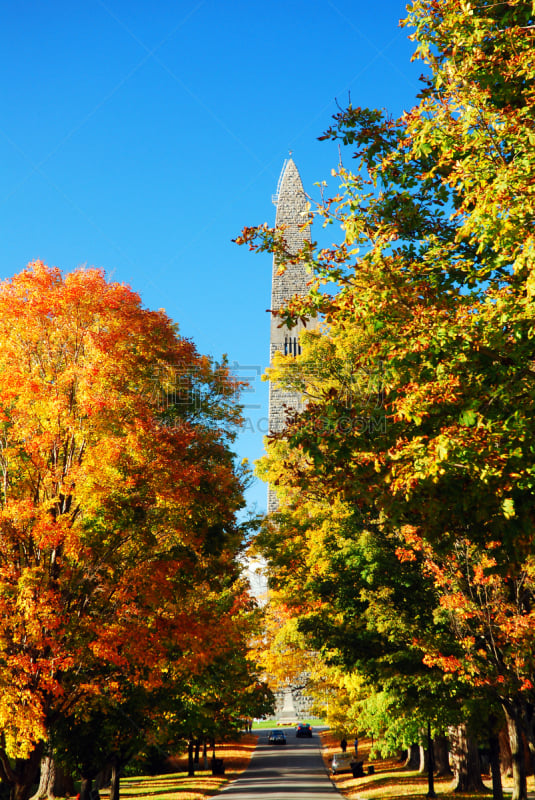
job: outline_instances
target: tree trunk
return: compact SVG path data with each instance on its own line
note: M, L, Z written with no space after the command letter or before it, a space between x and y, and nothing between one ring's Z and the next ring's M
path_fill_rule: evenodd
M194 763L198 768L200 755L201 741L198 737L195 741L195 746Z
M97 790L104 789L108 788L110 783L111 775L111 761L97 774L94 780L94 786Z
M45 798L52 800L57 797L65 797L74 795L74 783L72 777L63 771L55 762L54 758L50 755L46 755L41 759L40 770L40 779L38 789L30 800L42 800Z
M436 794L434 788L434 774L435 768L433 742L431 732L431 726L430 721L428 721L427 728L427 750L428 782L428 791L426 797L431 798L436 798Z
M114 761L111 765L110 785L110 789L109 800L119 800L120 792L120 768L118 762Z
M208 741L206 737L205 737L203 741L203 768L205 771L208 770L208 750L207 752L208 745Z
M452 773L449 762L449 754L448 741L447 737L443 735L440 735L435 737L433 744L434 759L436 767L436 772L439 777L447 777L452 775Z
M428 753L424 746L420 745L419 748L419 765L418 770L419 774L427 774L428 768Z
M506 777L512 777L512 761L511 750L507 726L506 724L499 732L500 761L501 771L502 775Z
M190 736L188 744L188 776L192 778L195 774L194 761L194 739Z
M513 791L512 800L527 800L527 783L525 763L524 747L521 732L521 726L519 717L512 705L508 704L508 706L505 710L512 758L513 786Z
M535 741L534 718L534 708L532 704L522 700L522 718L521 720L529 754L529 769L528 774L535 774Z
M80 795L79 800L90 800L91 795L92 783L92 778L81 777L80 791Z
M32 796L31 800L42 800L42 798L49 798L52 800L56 797L54 790L56 771L56 767L55 762L52 756L47 755L42 758L40 768L40 779L39 786L36 793Z
M503 791L501 775L499 738L497 733L491 732L489 735L489 757L491 769L493 793L493 800L503 800Z
M0 777L9 787L11 800L29 800L34 784L38 781L41 757L43 752L43 742L40 742L34 749L28 758L24 759L16 759L13 764L9 759L5 750L0 748Z
M477 744L474 738L468 735L465 724L450 728L451 751L455 784L453 791L457 793L487 791L482 780Z
M415 744L410 746L408 753L408 756L403 766L403 768L410 770L418 770L420 763L420 746Z

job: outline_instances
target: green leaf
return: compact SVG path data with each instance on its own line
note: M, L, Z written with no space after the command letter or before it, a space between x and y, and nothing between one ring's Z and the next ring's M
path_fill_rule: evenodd
M471 409L466 409L468 410L463 411L459 418L460 424L464 426L471 427L475 425L477 421L477 414L475 410Z
M505 518L509 519L515 516L514 502L513 502L512 498L506 498L502 503L502 508Z

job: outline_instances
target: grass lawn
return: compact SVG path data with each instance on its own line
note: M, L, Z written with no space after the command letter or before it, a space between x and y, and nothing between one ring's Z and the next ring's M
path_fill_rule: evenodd
M390 759L369 761L370 739L359 739L359 760L364 760L364 772L372 762L375 774L353 779L351 774L341 774L332 778L341 794L350 800L420 800L426 796L428 788L426 775L404 770L398 760ZM489 788L488 794L455 794L451 791L452 783L451 778L435 778L434 787L436 795L442 800L467 800L492 798L491 783L490 776L484 777L484 782ZM329 759L335 751L340 751L339 738L334 736L329 730L319 733L322 741L323 755L326 766L329 767ZM534 780L531 776L528 780L528 790L532 791L534 787ZM510 780L504 779L504 789L513 785Z
M290 724L281 722L276 718L272 718L267 720L253 721L253 730L266 729L273 729L279 727L294 728L297 726L297 722L294 724ZM313 726L323 726L324 724L321 720L313 718L299 718L299 723L308 723Z
M236 742L216 745L216 757L224 760L225 776L212 776L211 771L197 770L194 777L187 777L187 756L178 757L171 760L176 772L158 776L146 776L122 778L120 782L120 796L126 800L203 800L219 793L228 782L235 779L247 766L256 746L257 736L253 734L245 734ZM106 797L105 791L101 790L101 796Z

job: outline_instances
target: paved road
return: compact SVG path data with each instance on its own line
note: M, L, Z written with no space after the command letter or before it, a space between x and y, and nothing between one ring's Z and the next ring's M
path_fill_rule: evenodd
M286 728L287 745L269 745L267 741L269 730L260 730L258 744L248 768L237 780L230 784L223 792L216 796L218 800L282 800L334 800L335 796L341 797L328 777L320 752L320 745L317 733L311 738L295 738L295 728Z

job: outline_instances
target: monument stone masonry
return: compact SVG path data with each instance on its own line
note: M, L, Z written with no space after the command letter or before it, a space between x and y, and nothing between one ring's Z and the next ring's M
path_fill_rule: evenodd
M294 161L290 158L284 164L273 201L276 206L276 227L284 227L284 237L287 251L292 255L297 253L306 241L310 242L310 228L303 226L307 219L307 201L300 176ZM303 295L307 293L308 274L302 264L288 264L283 274L277 274L280 263L274 256L273 265L271 311L276 311L296 294ZM298 410L302 407L302 400L298 393L286 391L275 386L271 381L269 395L269 433L277 433L284 429L287 411ZM300 353L299 334L303 327L301 322L289 330L286 326L279 327L280 319L272 314L270 338L270 364L276 351L295 356ZM274 489L268 488L268 513L275 511L278 505Z
M305 225L307 218L307 200L299 173L294 162L291 158L285 162L280 176L276 194L273 198L276 208L275 227L283 227L286 250L291 255L296 254L310 238L310 228ZM302 264L287 264L283 274L277 274L281 262L274 256L273 265L271 310L276 311L294 296L307 294L309 276ZM307 673L302 673L300 683L291 683L276 692L276 715L281 724L292 724L309 713L311 700L306 693ZM298 411L303 408L303 400L299 393L284 390L270 382L269 403L269 433L278 433L285 428L287 412ZM289 329L285 326L279 327L280 319L272 314L270 337L270 363L276 351L292 356L300 354L299 335L304 326L301 322ZM278 509L278 500L274 490L268 486L268 514Z

